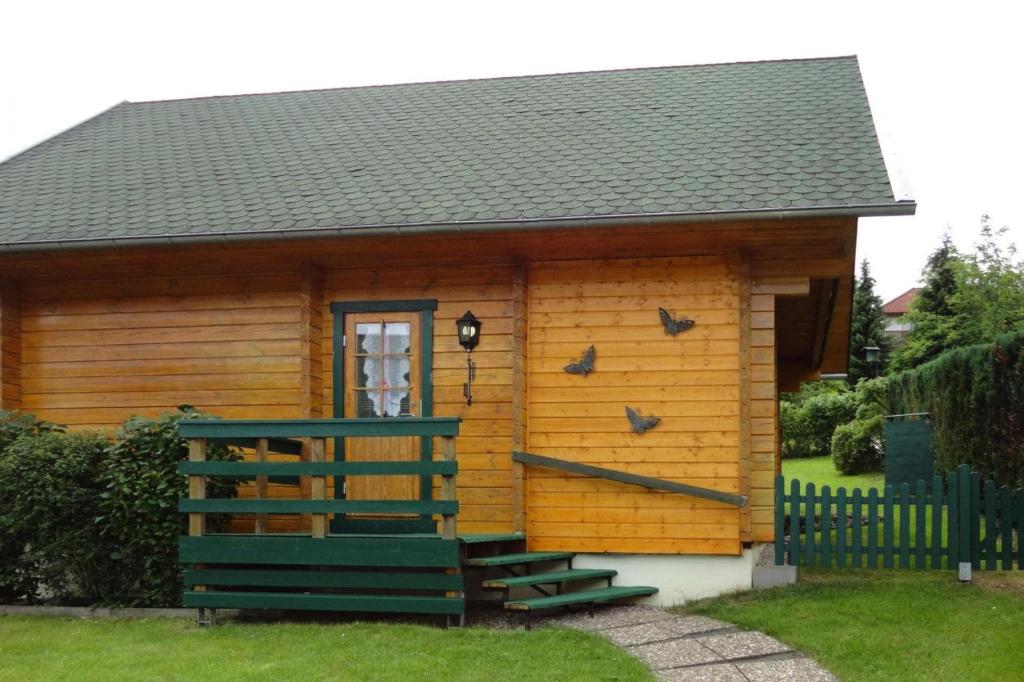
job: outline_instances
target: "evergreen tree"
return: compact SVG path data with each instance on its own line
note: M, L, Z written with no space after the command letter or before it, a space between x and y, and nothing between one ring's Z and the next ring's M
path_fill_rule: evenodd
M956 328L956 307L954 302L959 289L957 269L962 260L947 231L939 248L930 255L922 274L923 287L913 299L906 317L912 325L904 344L895 352L892 359L892 369L897 370L910 369L931 360L955 344Z
M882 308L882 299L874 293L875 279L871 276L869 262L865 259L861 265L859 278L855 281L850 339L848 381L852 385L856 385L860 379L873 377L876 370L879 375L885 370L890 348L890 340L884 332L886 321ZM881 350L880 361L877 367L870 366L865 359L864 347L877 347Z

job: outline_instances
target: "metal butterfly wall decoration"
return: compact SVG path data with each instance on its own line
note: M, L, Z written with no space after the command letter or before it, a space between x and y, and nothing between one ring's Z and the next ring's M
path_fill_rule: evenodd
M574 360L569 364L564 367L564 371L571 374L575 374L585 376L594 371L594 364L596 356L596 350L594 345L592 345L584 351L580 360Z
M631 425L633 432L640 434L652 429L659 424L662 418L655 416L642 416L635 410L626 405L625 412L627 417Z
M681 332L688 330L694 326L695 321L684 317L677 320L664 308L659 307L659 314L661 322L664 327L666 334L675 336Z

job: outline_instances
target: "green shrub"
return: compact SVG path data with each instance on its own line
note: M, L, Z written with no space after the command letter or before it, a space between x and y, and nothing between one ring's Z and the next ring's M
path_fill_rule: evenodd
M184 419L211 418L188 406L180 406L179 411L153 419L134 417L125 422L108 452L99 483L101 487L98 521L104 533L118 540L117 564L130 586L120 597L121 602L154 606L175 606L181 603L181 569L177 560L178 539L187 529L187 517L176 510L179 498L187 495L187 479L176 471L178 463L186 459L188 454L187 442L178 435L177 426ZM208 482L207 497L232 497L235 493L235 483L213 478ZM238 452L224 446L211 444L206 451L209 460L238 460ZM214 531L223 520L212 516L207 523Z
M0 454L22 434L37 434L54 431L64 431L65 427L40 420L31 414L18 411L10 411L0 410Z
M177 473L177 463L187 458L187 443L177 435L180 420L208 417L185 405L177 412L152 419L134 417L125 422L115 439L94 432L64 433L62 428L23 414L0 413L0 501L0 598L4 601L48 601L113 605L173 606L180 604L181 572L177 559L177 540L187 527L186 517L177 511L178 499L187 492L186 478ZM235 483L214 478L208 485L209 497L226 497L235 495ZM234 449L211 444L206 455L213 460L235 460L240 457ZM226 520L215 516L208 521L214 531Z
M1009 486L1024 486L1024 331L999 337L994 342L952 349L915 369L891 376L888 383L889 400L895 413L931 412L936 472L950 471L960 464L967 464L984 477Z
M88 433L69 434L50 429L39 430L29 427L0 453L0 497L4 502L0 521L0 591L6 600L22 599L32 602L44 597L64 603L110 601L122 590L121 577L111 561L117 549L115 540L103 533L95 521L100 501L99 472L110 440L100 435Z
M836 428L832 437L831 450L833 463L838 471L845 475L859 474L881 470L884 460L884 415L888 412L885 379L872 379L859 382L854 392L856 403L856 409L853 420Z
M845 385L837 382L828 382L836 387L823 389L820 384L806 384L799 394L787 396L786 400L780 401L780 423L782 435L782 458L787 459L830 455L833 432L836 427L853 419L856 408L856 397L854 392L846 389Z

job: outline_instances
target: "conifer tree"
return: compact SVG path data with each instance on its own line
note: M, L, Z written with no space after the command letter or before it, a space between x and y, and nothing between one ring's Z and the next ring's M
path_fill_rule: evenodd
M929 257L922 275L924 286L913 299L906 317L911 326L903 346L896 350L892 359L892 369L897 370L910 369L931 360L954 345L956 333L956 307L954 302L959 289L957 268L962 259L947 231L940 246Z
M890 340L884 332L886 325L886 319L882 309L882 300L874 293L875 279L871 276L869 262L865 260L861 262L860 274L855 283L850 337L848 381L853 386L861 379L883 374L888 360L890 345ZM877 367L873 367L866 361L864 349L871 346L880 348L881 359Z

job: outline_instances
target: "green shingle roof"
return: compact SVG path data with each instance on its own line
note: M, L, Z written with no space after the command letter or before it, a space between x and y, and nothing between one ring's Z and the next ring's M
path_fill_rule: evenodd
M913 212L913 203L894 200L855 57L709 65L219 97L155 102L125 103L0 164L0 243L8 248L42 248L60 242L278 235L419 226L521 226L524 222L568 220L841 210L849 214Z

